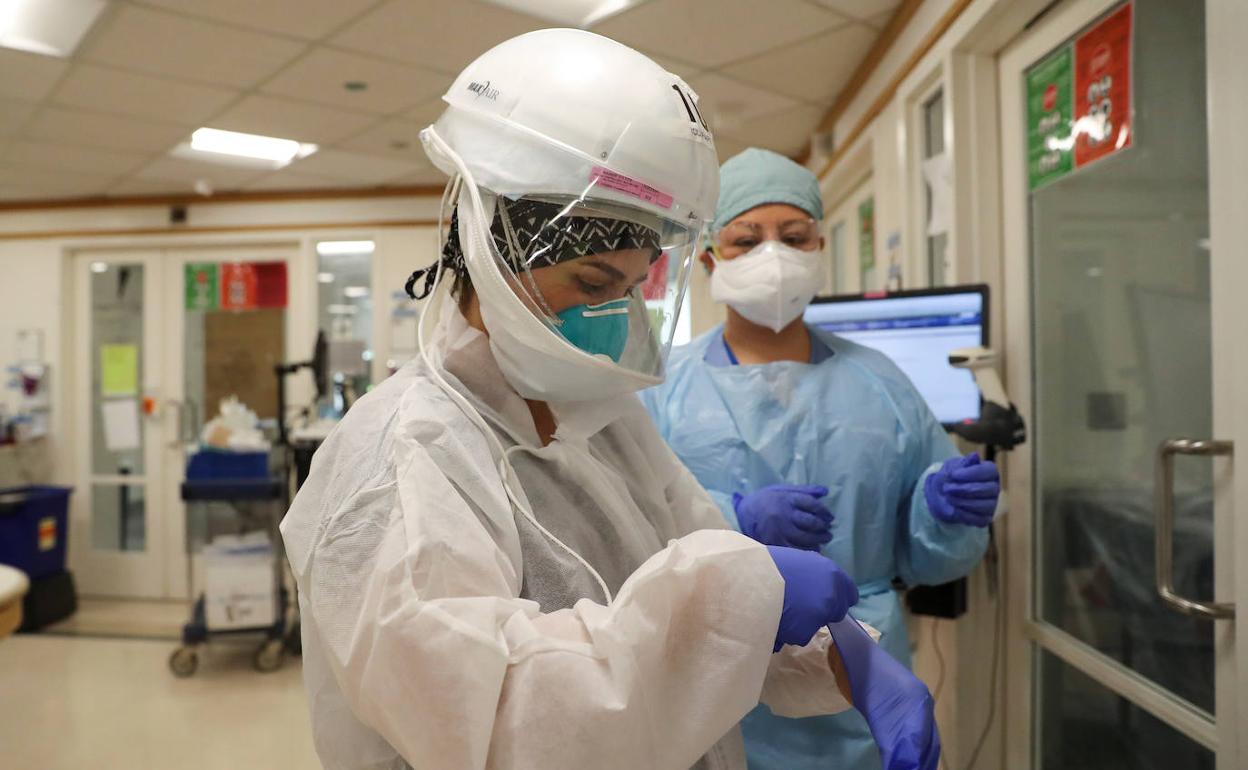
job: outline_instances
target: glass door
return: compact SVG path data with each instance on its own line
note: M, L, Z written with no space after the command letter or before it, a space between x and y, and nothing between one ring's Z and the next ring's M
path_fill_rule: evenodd
M162 340L159 251L80 253L73 260L75 296L75 382L76 492L71 498L70 557L80 593L89 596L155 598L165 596L165 538L168 521L159 504L163 468L159 424L146 406L158 391L162 361Z
M1219 546L1216 533L1230 531L1232 425L1218 420L1244 390L1232 365L1236 348L1215 338L1214 329L1232 318L1243 328L1243 310L1214 300L1215 262L1233 257L1213 250L1210 201L1211 121L1224 118L1210 108L1206 54L1206 3L1202 0L1083 1L1058 5L1000 59L1008 274L1029 276L1024 311L1012 311L1031 333L1010 338L1028 353L1030 448L1014 458L1025 481L1014 500L1029 509L1031 603L1024 625L1031 642L1032 767L1071 770L1227 769L1235 750L1220 704L1235 684L1230 568L1235 553ZM1169 600L1158 588L1170 584Z
M279 383L274 367L288 360L287 350L304 349L310 358L315 329L310 320L298 326L289 316L297 245L230 245L167 249L163 253L165 295L174 299L167 306L164 320L166 405L169 412L164 457L167 481L163 493L166 509L176 512L170 528L169 589L172 596L187 596L187 582L199 567L197 558L188 563L187 552L194 554L218 535L265 528L260 518L270 513L257 506L238 508L225 503L202 503L188 509L180 497L189 453L206 446L222 449L247 449L233 445L225 432L208 427L226 399L235 399L259 418L265 437L273 441L279 409ZM306 404L307 374L285 378L288 404Z

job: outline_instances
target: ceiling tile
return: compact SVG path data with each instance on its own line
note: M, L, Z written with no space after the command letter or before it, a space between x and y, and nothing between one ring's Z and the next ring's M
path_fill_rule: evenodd
M666 70L687 81L700 73L705 71L706 67L690 63L680 59L676 59L663 55L643 51L646 55L652 59Z
M352 180L344 180L307 174L300 174L285 170L270 173L256 180L249 182L243 189L249 191L265 191L308 190L334 188L348 188L361 186L359 182Z
M247 88L272 75L303 50L301 44L288 40L126 4L86 46L80 57L85 60L108 64L161 76L187 79L200 82Z
M473 0L391 0L330 39L336 46L430 67L454 75L480 54L498 43L525 32L551 26L548 22Z
M46 107L39 110L23 131L23 135L34 140L66 143L74 145L146 152L151 154L162 153L190 136L185 127L57 107Z
M867 24L877 29L884 29L892 19L896 11L888 11L865 20Z
M815 0L820 4L832 10L858 20L865 20L886 13L890 14L901 4L901 0Z
M788 46L723 68L723 73L766 89L770 89L817 105L828 106L849 79L879 33L866 25L856 23L812 38L796 45Z
M391 187L404 186L435 186L440 187L445 186L448 180L447 175L431 165L426 169L406 175L387 181L385 186Z
M73 69L57 88L51 98L52 103L188 125L198 125L239 96L239 92L224 88L179 82L88 64L80 64Z
M268 170L239 167L175 157L161 157L146 165L131 176L132 179L164 181L181 185L186 189L192 189L201 180L208 182L214 191L240 189L243 185L268 173Z
M68 68L70 64L64 59L21 52L0 48L0 98L21 100L31 102L42 100L52 89Z
M722 133L732 136L735 129L744 123L757 117L774 113L795 105L797 100L714 73L707 73L694 78L689 84L699 96L699 110L716 134Z
M357 153L332 149L319 152L290 164L290 170L299 174L310 174L344 180L352 180L362 183L378 184L407 174L422 170L425 164L410 163Z
M28 168L6 165L0 165L0 187L15 188L28 193L22 196L33 199L48 197L52 194L57 193L87 196L102 193L113 180L114 176L85 174L62 170L32 170Z
M19 140L11 143L0 158L5 164L22 167L57 169L104 175L116 177L127 173L142 165L151 155L143 153L112 151L35 141Z
M146 0L150 4L188 15L205 17L276 34L307 39L319 39L362 12L377 0L265 0L261 3L254 0L213 0L209 3L202 0Z
M384 122L364 132L345 141L338 143L337 147L416 163L427 163L427 158L419 138L419 133L427 124L419 123L405 119L393 119Z
M414 122L422 128L435 122L442 114L445 110L447 106L446 102L439 97L423 103L405 114L403 118Z
M0 138L16 134L35 111L36 107L33 103L0 100Z
M211 127L324 144L330 144L361 131L374 121L374 117L311 104L264 96L250 96L212 120Z
M174 181L162 180L126 178L107 187L106 195L113 196L175 195L187 195L195 192L192 184Z
M774 114L758 117L742 123L729 133L729 139L745 142L752 146L762 147L790 156L797 155L805 149L815 128L823 116L824 108L806 105L800 105Z
M318 48L283 71L262 86L262 92L289 97L298 98L347 109L384 114L394 114L444 92L453 80L450 76L421 68L400 65L337 50ZM360 81L368 85L365 91L348 91L343 84L348 81Z
M846 23L844 16L800 0L653 0L611 18L595 27L594 31L640 49L666 53L705 67L717 67Z

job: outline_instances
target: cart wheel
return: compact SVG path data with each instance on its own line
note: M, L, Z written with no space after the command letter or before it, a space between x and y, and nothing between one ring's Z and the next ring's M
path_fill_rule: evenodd
M183 646L175 650L171 655L168 662L169 668L174 675L180 678L189 678L196 672L198 664L198 658L196 650L192 647Z
M253 658L253 665L256 670L262 672L272 672L281 668L285 655L285 650L281 638L267 641L258 648Z

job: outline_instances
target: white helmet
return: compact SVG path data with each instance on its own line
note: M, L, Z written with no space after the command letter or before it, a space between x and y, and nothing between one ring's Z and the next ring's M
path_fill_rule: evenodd
M578 400L616 395L660 382L693 257L705 225L713 216L718 193L718 167L713 139L698 110L697 97L682 80L634 50L596 34L574 29L549 29L520 35L489 50L466 68L443 97L449 108L421 136L428 155L439 168L464 182L458 203L458 238L500 369L522 397L546 400ZM588 310L571 320L547 301L528 272L567 261L640 249L652 255L645 281L607 304L576 306ZM606 349L585 344L584 337L605 337Z

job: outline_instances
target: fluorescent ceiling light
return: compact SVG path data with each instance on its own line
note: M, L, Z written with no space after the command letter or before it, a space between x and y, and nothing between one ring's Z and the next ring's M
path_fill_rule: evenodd
M367 254L372 254L375 250L375 242L370 240L361 240L357 241L326 241L318 242L316 248L318 255L325 256L333 256Z
M318 282L324 284L334 283L335 278L334 274L327 272L320 272L317 276Z
M640 3L645 0L488 0L488 2L562 25L585 29Z
M190 142L177 146L172 153L176 156L199 160L208 160L235 165L278 169L284 167L294 160L308 156L317 151L318 145L287 139L209 128L204 127L194 131Z
M105 0L0 0L0 47L59 57L69 57L106 6Z
M109 268L108 264L104 262L93 262L90 267L90 268L93 273L100 274L107 272Z
M369 291L368 287L360 286L349 286L344 288L344 295L348 298L353 299L357 299L369 296Z

